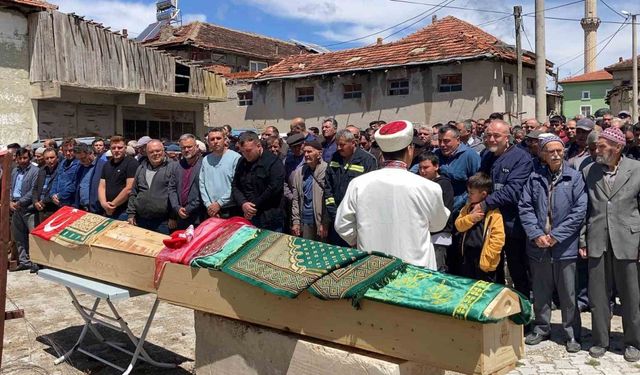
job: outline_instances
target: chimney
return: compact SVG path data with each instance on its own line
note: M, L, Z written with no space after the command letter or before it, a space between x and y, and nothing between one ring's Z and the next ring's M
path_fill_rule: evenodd
M432 15L432 24L436 22L437 22L437 15L433 14L435 15Z
M622 62L623 60L623 58L621 57L619 57L618 62Z
M383 41L383 38L382 37L378 37L376 40L376 45L382 45Z
M126 29L122 29L122 34L124 38L128 38L128 30Z

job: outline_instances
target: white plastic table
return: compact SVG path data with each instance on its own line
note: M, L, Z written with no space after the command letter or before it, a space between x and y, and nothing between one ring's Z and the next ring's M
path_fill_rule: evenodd
M140 338L136 337L129 328L127 323L120 315L112 302L146 294L145 292L99 281L76 275L52 269L40 269L37 274L42 278L62 285L66 288L71 297L73 305L82 318L85 324L77 341L72 348L54 362L56 365L65 361L76 351L80 352L120 371L124 375L128 375L132 370L138 359L142 360L156 367L169 368L177 368L176 364L158 362L152 359L143 347L145 339L154 317L159 303L156 297ZM123 368L80 347L86 335L90 331L101 342L132 357L131 361L126 369ZM122 347L121 343L106 340L93 324L97 324L126 334L135 347L136 351L132 352ZM95 300L91 308L81 305L73 290L94 296ZM114 316L110 316L97 311L99 304L104 299Z

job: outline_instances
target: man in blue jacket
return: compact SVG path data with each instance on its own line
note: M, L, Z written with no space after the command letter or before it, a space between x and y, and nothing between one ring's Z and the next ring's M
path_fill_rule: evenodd
M482 158L480 170L492 177L494 187L493 192L485 200L483 204L485 211L498 208L503 216L505 228L507 235L503 251L506 256L509 272L515 288L526 297L530 299L530 285L528 259L525 253L526 237L518 216L518 205L524 185L528 179L533 169L533 164L530 154L522 148L510 144L510 126L502 120L494 119L485 130L484 137L487 148ZM497 280L503 280L502 266L498 266ZM501 263L503 262L505 257L501 257Z
M551 304L554 290L558 292L567 352L576 353L582 348L579 343L581 328L580 313L576 303L576 271L580 230L586 215L587 205L587 196L582 175L563 161L565 149L563 141L558 136L554 135L540 140L540 156L546 165L537 168L531 175L524 187L519 206L520 218L528 239L526 249L530 264L535 316L532 332L527 335L525 341L526 345L536 345L550 337Z
M59 163L57 177L54 182L51 191L51 198L54 204L58 206L62 206L66 205L70 206L75 203L75 195L77 184L77 171L79 167L79 162L75 157L74 148L77 144L76 140L72 138L69 138L64 141L62 146L63 156L64 159Z
M453 212L458 212L466 202L467 198L467 180L477 172L480 166L480 157L476 151L460 141L460 132L455 126L442 126L438 131L438 139L439 147L434 153L438 158L440 162L439 173L450 180L454 191L454 197Z

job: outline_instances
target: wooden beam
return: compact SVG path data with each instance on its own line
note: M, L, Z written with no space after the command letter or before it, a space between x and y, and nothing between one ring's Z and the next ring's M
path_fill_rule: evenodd
M30 87L30 95L31 99L52 99L61 98L61 86L59 82L48 81L44 82L40 82L32 83Z
M167 264L158 291L158 297L164 301L190 308L281 330L291 332L394 357L426 364L435 367L470 374L492 374L513 366L524 354L522 327L507 319L491 324L483 324L367 300L361 301L361 309L356 311L348 300L323 301L305 292L294 300L271 294L257 287L251 286L224 273L202 269L195 269L181 264Z
M137 94L125 94L117 95L116 98L115 103L121 105L146 105L146 93L139 93Z
M6 299L7 269L7 265L10 236L10 225L9 221L10 215L9 205L10 201L10 183L12 156L10 152L3 150L0 154L0 166L4 172L2 173L0 187L0 368L2 363L2 357L5 319Z
M23 309L17 309L19 310L5 311L4 316L5 320L10 320L15 319L24 318L25 314Z

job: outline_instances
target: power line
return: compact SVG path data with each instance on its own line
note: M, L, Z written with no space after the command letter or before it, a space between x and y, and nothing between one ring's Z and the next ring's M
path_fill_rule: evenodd
M422 16L430 12L439 5L434 5L433 7L417 15L382 30L352 39L350 40L338 42L321 46L324 47L330 47L345 44L351 43L357 41L371 37L393 29L404 24ZM445 3L450 0L444 0L439 4L441 5Z
M436 12L444 7L445 6L440 6L439 8L434 10L428 14L414 22L401 29L394 32L384 37L384 39L386 39L403 31L416 24L420 22L429 16L434 14ZM445 3L450 4L454 2L456 0L450 0L447 2L446 0L442 2Z
M619 12L612 7L606 2L604 0L600 0L605 6L618 15L626 19L627 17L623 14Z
M524 22L522 22L521 25L523 33L526 39L530 49L530 51L533 51L534 49L529 39L526 31Z
M607 42L602 48L599 52L597 52L595 56L589 61L583 67L580 71L581 73L584 72L585 67L596 59L607 47L618 33L628 24L625 19L625 23L620 26Z
M446 5L448 6L442 6L442 8L464 10L476 12L492 13L497 14L502 14L511 16L512 12L493 10L488 9L470 8L456 7ZM431 6L435 4L411 0L388 0L390 1L402 3L415 4ZM578 0L544 9L546 10L544 11L556 9L584 2L584 0ZM580 19L546 16L545 15L544 19L580 22L582 20ZM601 23L618 24L622 24L625 22L615 21L601 20ZM523 14L523 16L530 17L535 17L535 11ZM498 22L498 19L490 22ZM506 16L501 19L507 18Z
M559 68L566 65L571 62L583 56L585 52L582 52L577 55L566 61L556 66L556 68ZM618 31L615 32L606 37L596 44L596 47L608 41L617 34Z
M476 27L481 27L486 26L490 24L496 23L506 19L512 17L512 14L509 14L509 15L492 20L476 25Z

